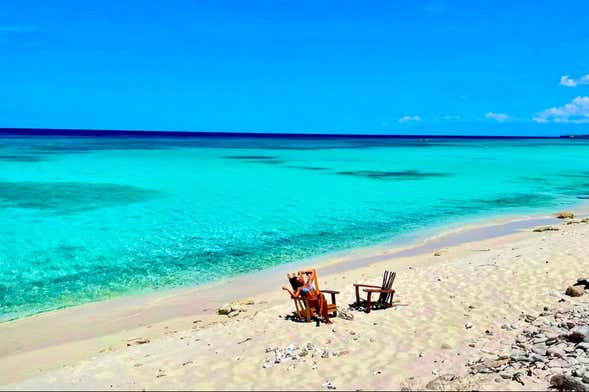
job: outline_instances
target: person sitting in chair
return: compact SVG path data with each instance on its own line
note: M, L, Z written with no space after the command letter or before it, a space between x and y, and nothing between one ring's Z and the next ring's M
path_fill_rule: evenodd
M299 272L297 275L293 274L288 274L288 278L292 286L292 290L284 286L281 288L290 293L292 298L303 298L307 300L308 306L313 307L317 310L317 313L323 317L323 321L327 324L331 324L328 313L328 305L324 295L317 290L314 283L315 279L315 270L305 270Z

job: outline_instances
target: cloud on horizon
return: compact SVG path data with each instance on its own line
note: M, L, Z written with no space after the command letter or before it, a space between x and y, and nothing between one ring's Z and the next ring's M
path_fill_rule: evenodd
M559 123L571 123L576 124L585 123L589 123L589 96L578 96L571 101L571 102L559 107L553 107L545 110L537 114L532 120L538 123L546 123L550 122Z
M577 79L571 78L567 75L562 75L560 81L560 85L567 87L575 87L579 85L585 85L589 84L589 74L586 74Z
M422 120L422 118L418 115L414 115L412 116L410 115L406 115L402 117L397 121L400 123L414 122L418 122Z
M499 122L503 122L507 120L509 117L508 115L504 113L499 113L489 112L485 114L485 118L495 120Z

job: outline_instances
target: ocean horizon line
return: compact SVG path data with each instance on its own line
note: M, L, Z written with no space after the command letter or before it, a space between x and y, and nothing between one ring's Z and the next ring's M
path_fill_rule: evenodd
M286 132L251 131L186 131L164 130L129 130L107 129L59 128L20 128L0 127L0 135L5 136L58 136L91 137L107 136L112 137L187 137L233 137L256 138L287 138L310 139L340 139L347 138L370 139L420 139L424 138L433 139L549 139L572 138L587 138L589 135L583 134L564 134L551 136L531 135L497 135L449 134L445 135L437 134L378 134L370 133L360 134L356 133Z

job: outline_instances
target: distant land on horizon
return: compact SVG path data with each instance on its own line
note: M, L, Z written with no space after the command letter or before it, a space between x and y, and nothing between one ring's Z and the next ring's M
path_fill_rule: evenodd
M277 138L400 138L427 138L452 139L456 138L463 139L547 139L570 138L589 138L589 134L563 134L550 136L546 135L502 135L468 134L411 134L355 133L303 132L278 132L256 131L184 131L150 130L80 129L38 128L0 128L0 135L39 136L71 136L86 137L107 136L170 137L232 137Z

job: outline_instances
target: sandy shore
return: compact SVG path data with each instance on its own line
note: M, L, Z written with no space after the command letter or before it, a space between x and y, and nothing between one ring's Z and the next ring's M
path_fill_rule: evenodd
M384 268L398 272L395 289L402 306L369 314L354 312L354 320L335 319L332 326L292 322L284 318L293 308L292 301L278 289L289 266L201 288L85 305L0 324L0 385L10 389L320 389L329 380L339 389L420 389L438 373L466 374L466 361L478 359L486 353L509 352L514 332L501 329L501 325L517 322L521 312L537 314L545 303L560 300L565 287L589 270L589 224L556 222L559 231L534 232L528 227L548 223L553 219L539 218L463 229L405 249L362 249L336 255L324 261L319 271L321 287L342 291L337 302L344 307L353 302L352 282L379 283ZM266 349L291 345L304 346L309 344L329 352L329 358L307 356L299 360L274 363L274 354ZM219 303L252 297L254 304L244 306L248 310L233 319L213 314ZM485 389L522 389L521 385L505 379L501 384L478 377L470 381ZM542 388L547 385L528 383L526 388ZM150 341L144 344L135 344L137 338ZM434 250L441 249L441 256L434 256Z

